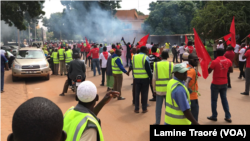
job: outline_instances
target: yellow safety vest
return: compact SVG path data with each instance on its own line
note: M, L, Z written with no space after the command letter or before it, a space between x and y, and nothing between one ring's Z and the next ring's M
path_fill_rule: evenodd
M72 58L72 54L70 50L69 50L65 52L65 58L66 56L65 61L65 63L70 63L73 59Z
M53 53L52 57L53 55L53 63L55 64L59 64L58 56L58 52L53 52L52 55Z
M93 116L89 113L84 113L74 110L74 107L70 107L72 108L68 109L64 116L64 121L63 130L66 132L67 136L67 137L66 141L79 141L88 124L89 120L90 121L96 125L98 131L99 141L104 141L103 135L101 127L99 123L94 116Z
M120 60L123 65L122 59L121 58L117 56L117 57L112 58L112 65L111 63L112 67L112 73L115 74L122 74L123 73L118 66L115 61L118 59L120 59Z
M167 43L165 43L166 47L164 48L169 49L169 44Z
M147 55L141 54L137 54L133 56L132 64L134 77L136 79L140 78L138 79L148 78L148 75L145 68L145 63Z
M62 48L58 50L59 55L59 59L60 61L64 60L64 56L65 50Z
M173 67L174 66L173 62L165 61L161 61L159 62L155 62L154 65L154 71L156 75L156 86L155 84L156 92L163 93L161 92L165 92L166 94L167 90L167 85L169 81L170 80L172 79L172 75Z
M189 105L191 105L190 96L190 94L188 90L183 84L178 81L174 79L171 79L168 83L167 87L166 100L165 118L165 123L169 124L170 125L191 125L191 121L188 120L184 115L183 111L181 111L181 110L175 101L172 97L172 91L179 85L180 85L185 89L187 97L187 99L189 103Z

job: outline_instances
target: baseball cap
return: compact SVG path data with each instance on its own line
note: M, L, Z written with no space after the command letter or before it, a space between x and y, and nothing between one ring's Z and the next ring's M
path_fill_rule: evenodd
M96 97L97 93L97 89L95 85L90 81L85 81L83 82L78 86L77 91L77 96L80 101L84 103L88 103L93 101Z
M188 52L184 52L182 56L183 61L184 60L188 60L189 53Z
M112 49L108 52L113 53L114 53L114 50Z
M187 69L185 64L176 64L175 66L174 64L173 72L176 72L183 73L189 70L188 67Z

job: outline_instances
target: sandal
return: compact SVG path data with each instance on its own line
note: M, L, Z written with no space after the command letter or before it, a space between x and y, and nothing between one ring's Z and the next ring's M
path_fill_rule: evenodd
M233 121L231 119L227 119L225 118L224 120L230 123Z
M211 116L212 117L208 117L206 118L213 121L217 121L217 119Z

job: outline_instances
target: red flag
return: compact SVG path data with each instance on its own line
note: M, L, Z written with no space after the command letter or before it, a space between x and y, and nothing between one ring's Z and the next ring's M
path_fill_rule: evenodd
M88 43L86 36L85 38L87 47L90 48L90 46L89 41Z
M231 39L231 46L234 47L236 46L235 31L235 27L234 16L233 18L230 29Z
M140 41L139 40L139 45L137 47L139 48L143 46L146 46L147 41L149 36L149 34L145 35L147 36L142 37Z
M194 30L195 44L196 52L199 59L202 71L203 78L206 79L208 76L208 66L209 64L212 60L205 48L199 37L194 28L192 29Z
M223 37L226 42L227 40L226 44L228 45L232 43L231 42L229 38L231 37L231 34L227 34L229 35L226 35ZM233 47L235 47L234 45ZM229 39L229 40L228 41L228 39Z
M188 39L186 35L185 36L185 42L186 46L188 43Z
M248 36L250 39L250 34Z

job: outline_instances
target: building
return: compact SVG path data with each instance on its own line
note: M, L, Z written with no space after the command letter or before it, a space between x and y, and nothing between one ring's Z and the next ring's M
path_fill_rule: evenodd
M142 28L142 23L143 25L144 21L149 15L138 15L135 8L130 10L117 10L116 14L115 15L116 18L122 21L124 25L123 24L124 28L125 34L127 33L127 35L124 35L125 41L133 42L132 41L135 36L136 38L136 40L134 41L138 42L142 37L146 35Z

